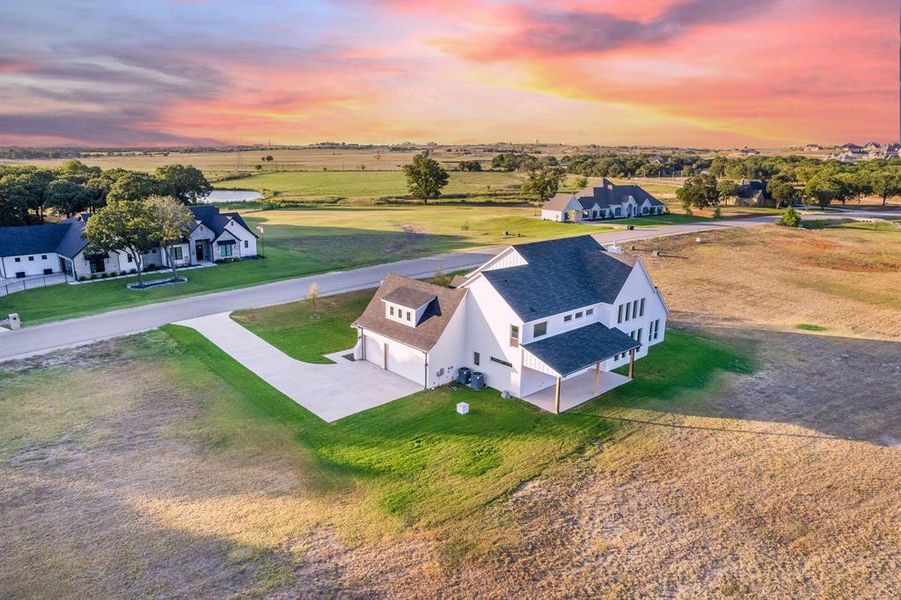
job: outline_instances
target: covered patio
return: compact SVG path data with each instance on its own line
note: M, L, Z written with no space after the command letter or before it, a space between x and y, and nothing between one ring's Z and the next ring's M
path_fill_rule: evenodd
M598 322L574 330L524 345L525 352L523 362L524 371L531 370L540 374L551 375L555 380L554 384L523 396L524 400L542 409L556 414L574 407L630 381L634 371L635 351L641 347L640 343L619 329L611 329ZM606 365L613 359L619 358L629 356L627 376L604 370Z
M557 385L550 386L523 398L523 400L545 411L557 413L571 409L632 380L630 377L613 372L601 371L597 378L594 371L590 370L581 374L560 381L559 398Z

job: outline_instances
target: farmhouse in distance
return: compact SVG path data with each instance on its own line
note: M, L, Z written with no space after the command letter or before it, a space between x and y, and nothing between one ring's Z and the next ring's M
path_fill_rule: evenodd
M666 210L665 204L636 184L618 185L604 177L599 185L589 185L575 194L558 193L542 205L541 219L559 222L584 221L624 218L664 214Z
M487 385L557 414L630 380L635 359L647 356L648 348L663 341L668 309L641 261L624 255L616 247L604 248L591 235L510 246L448 288L391 274L385 278L362 315L353 324L359 333L354 358L370 362L431 389L471 373L476 387ZM628 365L628 377L611 371Z
M18 279L64 273L78 281L103 274L116 275L136 272L131 257L122 251L93 254L89 252L89 240L82 235L90 214L82 213L58 223L26 226L0 227L0 279ZM178 267L257 256L256 235L237 212L221 213L216 206L190 206L196 222L188 238L173 248L173 259ZM144 265L169 267L167 253L157 248L144 255Z

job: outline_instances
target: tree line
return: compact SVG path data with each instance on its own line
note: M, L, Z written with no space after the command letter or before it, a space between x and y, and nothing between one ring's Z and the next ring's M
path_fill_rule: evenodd
M77 160L69 160L57 168L43 168L30 165L18 166L0 166L0 226L25 225L44 222L46 211L51 210L57 215L69 217L80 212L95 212L110 202L120 200L140 200L155 196L171 197L184 204L194 203L209 195L213 187L199 169L195 167L175 164L158 167L153 174L119 168L104 170L98 167L90 167Z

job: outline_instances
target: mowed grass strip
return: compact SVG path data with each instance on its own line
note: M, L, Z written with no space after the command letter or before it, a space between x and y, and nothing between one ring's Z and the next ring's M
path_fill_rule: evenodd
M295 432L295 439L319 470L314 478L319 490L352 490L361 504L347 513L359 521L345 523L353 530L376 527L386 518L396 527L432 527L468 515L542 473L547 468L589 444L610 438L618 425L599 414L611 405L677 402L682 392L696 394L711 385L721 371L750 372L751 365L740 352L718 342L682 332L669 332L667 341L639 363L640 376L634 382L568 413L557 416L542 412L519 400L502 400L495 390L474 391L468 388L440 388L415 394L328 425L275 390L192 330L169 325L164 329L179 344L181 355L197 368L201 362L239 392L228 402L213 402L210 408L224 438L252 435L252 421L277 421ZM308 316L327 310L337 315L357 312L371 292L341 295L314 309L300 307L302 303L243 312L238 321L254 323L257 331L266 331L269 341L294 356L307 358L347 348L343 332L350 322L337 316L325 329L309 327ZM469 403L472 411L466 416L457 415L453 407L462 400ZM233 435L224 430L235 426Z

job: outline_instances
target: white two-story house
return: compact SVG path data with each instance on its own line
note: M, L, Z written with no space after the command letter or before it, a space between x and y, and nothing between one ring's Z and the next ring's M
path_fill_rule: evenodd
M663 341L668 310L641 261L600 245L590 236L510 246L457 283L453 289L392 275L386 278L363 314L354 324L359 334L355 357L372 362L429 388L454 380L460 366L483 373L487 385L555 412L577 405L631 378L635 360L644 357L651 346ZM626 367L628 375L611 372L618 367Z

